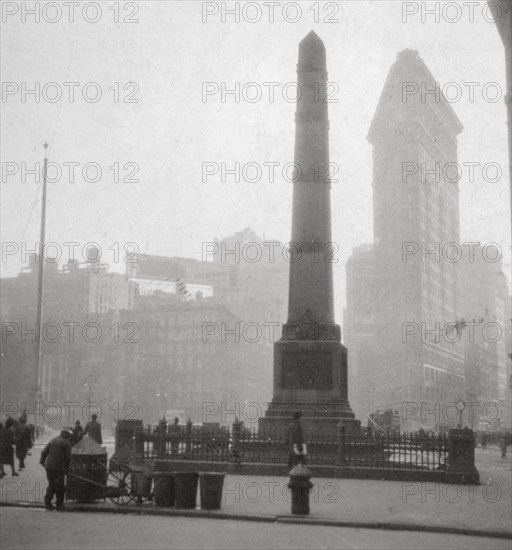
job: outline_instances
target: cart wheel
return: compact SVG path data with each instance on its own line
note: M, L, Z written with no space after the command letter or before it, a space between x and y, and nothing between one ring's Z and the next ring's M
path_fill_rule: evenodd
M116 470L111 470L108 475L107 482L106 495L113 503L120 505L128 504L132 499L132 472L122 467Z

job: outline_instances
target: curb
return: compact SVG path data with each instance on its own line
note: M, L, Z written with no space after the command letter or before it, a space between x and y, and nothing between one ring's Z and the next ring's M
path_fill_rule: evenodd
M476 529L442 526L436 526L408 523L393 523L379 522L373 523L358 521L349 521L314 518L307 516L288 516L257 514L236 514L219 511L176 509L124 506L108 507L101 505L66 504L65 512L78 512L147 515L174 517L182 517L225 520L236 520L256 522L311 525L337 527L367 529L377 529L399 531L427 532L492 538L505 539L512 539L512 532L502 531L488 531ZM0 502L0 508L3 507L44 509L44 505L39 503L5 502Z

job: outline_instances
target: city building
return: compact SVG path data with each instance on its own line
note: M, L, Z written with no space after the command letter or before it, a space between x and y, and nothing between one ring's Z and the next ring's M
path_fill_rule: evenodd
M105 359L104 344L111 341L110 337L115 331L115 316L119 311L133 307L134 289L126 276L116 273L110 273L107 264L70 261L62 266L45 258L44 274L41 351L41 363L39 371L38 393L43 403L53 402L62 403L77 395L75 386L93 368L86 365L94 363L96 369ZM31 407L30 396L34 395L33 386L37 369L37 343L40 331L36 325L37 306L38 256L30 255L28 266L15 277L2 279L1 286L2 313L1 402L27 403L27 407Z
M357 417L364 423L368 414L374 411L374 401L375 385L374 381L375 365L375 299L374 295L376 275L374 264L374 250L372 244L363 244L354 248L346 264L346 306L343 317L344 327L344 342L348 349L349 400Z
M462 130L462 126L451 106L444 98L434 77L416 51L405 50L400 52L388 75L367 137L373 148L374 174L373 180L375 271L375 359L373 404L374 408L400 410L404 429L454 427L452 417L443 413L445 404L464 398L464 363L462 342L453 339L450 324L460 319L458 264L450 260L454 250L447 248L448 243L459 243L458 177L449 169L457 160L457 136Z
M510 402L510 360L508 356L510 345L510 297L507 278L503 272L501 259L497 259L496 249L492 252L486 252L485 247L475 246L470 254L465 254L460 264L461 270L461 295L462 319L466 322L462 329L462 336L464 347L464 359L466 379L466 399L474 404L474 419L471 423L475 429L497 431L503 428L510 428L511 421L508 407Z
M194 422L211 421L221 421L221 410L233 410L232 404L243 401L244 390L249 384L250 370L243 360L243 348L247 346L238 335L227 332L236 330L237 320L224 306L214 303L211 299L181 300L166 296L160 296L160 305L154 300L131 311L121 312L120 327L130 325L137 328L133 341L124 343L118 347L117 367L118 377L115 387L120 388L120 401L126 409L146 423L155 423L168 411L182 418L191 418ZM236 418L228 416L224 421L233 422Z
M206 243L203 261L188 258L147 255L136 255L133 262L127 265L127 277L136 287L133 310L122 312L120 326L131 322L139 327L140 341L134 346L123 346L118 366L123 403L137 398L137 407L145 421L154 421L166 411L175 411L198 422L207 415L210 421L233 422L236 410L246 421L257 420L257 414L262 414L272 393L272 344L280 337L282 324L286 317L288 264L283 255L281 243L277 243L275 255L270 257L264 241L248 228L229 237ZM213 379L208 373L216 373ZM244 408L250 414L243 415Z
M163 412L176 410L201 422L204 403L212 403L206 411L210 420L233 422L235 413L250 410L249 419L263 412L272 391L272 345L280 336L286 308L288 266L280 248L275 260L263 257L257 262L245 255L244 245L263 248L263 240L248 229L225 240L244 251L232 261L220 256L209 261L139 254L130 258L124 275L109 272L106 264L69 262L63 266L47 261L45 269L43 304L43 334L38 388L42 404L79 403L80 408L92 400L104 413L105 425L110 426L120 417L139 417L148 422L157 421ZM16 277L2 280L2 402L24 403L28 401L36 364L37 260L33 257L28 267Z

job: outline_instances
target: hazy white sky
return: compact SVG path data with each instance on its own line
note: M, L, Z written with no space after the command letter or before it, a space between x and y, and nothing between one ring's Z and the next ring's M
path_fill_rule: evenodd
M165 1L101 2L102 12L97 23L90 22L96 15L94 7L82 16L83 2L76 8L74 24L69 22L69 11L64 5L61 21L50 23L57 11L41 2L40 22L20 11L10 16L3 2L2 47L2 80L12 94L2 96L2 241L20 243L38 188L32 175L21 176L21 163L29 169L42 160L44 140L51 141L51 160L64 169L59 181L48 185L47 241L88 243L94 241L101 245L104 259L116 271L125 271L122 261L114 265L114 249L132 241L143 252L201 258L202 243L231 234L250 225L257 233L286 242L290 239L292 185L281 177L282 166L293 161L295 105L282 97L287 84L296 82L298 42L313 28L326 45L329 80L339 88L334 97L340 101L329 105L331 161L340 165L339 182L332 185L333 239L340 245L339 262L335 269L338 320L345 293L344 265L354 246L372 240L372 151L366 137L387 74L400 49L417 49L441 87L453 83L447 93L463 92L460 100L451 104L465 128L459 139L458 162L478 162L473 183L464 167L460 184L461 241L498 242L503 249L505 270L510 272L510 214L509 207L506 111L504 101L491 102L495 89L487 86L487 98L481 93L486 83L497 83L505 96L505 66L503 46L484 2L473 3L473 15L466 1L441 14L438 23L433 15L422 18L422 12L436 3L387 1L299 2L300 17L293 6L275 5L274 22L269 22L269 7L262 8L260 21L252 23L222 13L223 8L243 7L243 3ZM237 163L279 163L273 183L264 170L260 182L236 181L229 174L224 182L219 173L202 182L202 163L224 163L229 170ZM219 94L201 97L204 82L221 87L256 83L262 91L261 100L253 102ZM23 240L30 249L38 241L40 202L32 213ZM13 276L22 267L20 253L2 262L2 276ZM500 164L503 174L496 183L485 180L481 167L490 162ZM97 163L103 172L97 183L84 181L81 169L88 163ZM21 96L23 82L30 89L38 82L42 93L37 104L33 95ZM69 181L67 163L78 163L74 182ZM102 97L97 103L83 100L84 88L92 99L100 88ZM67 82L76 82L74 102L70 102ZM124 98L132 96L138 103L115 102L115 93ZM55 82L64 96L51 104L57 87L44 84ZM124 169L125 163L136 163L138 172L130 183L131 165ZM266 82L277 83L273 103ZM474 99L469 94L468 82L476 82ZM119 183L115 181L114 163L120 165ZM212 14L203 22L205 5ZM255 18L254 5L245 16ZM90 167L87 178L94 179L95 170ZM251 99L257 86L247 91ZM8 174L18 166L20 173ZM121 20L138 19L136 24Z

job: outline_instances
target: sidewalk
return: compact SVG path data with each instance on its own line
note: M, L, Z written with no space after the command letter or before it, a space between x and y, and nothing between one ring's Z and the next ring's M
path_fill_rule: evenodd
M178 516L241 519L270 522L289 522L441 532L505 537L512 538L511 469L511 459L501 460L499 450L489 449L485 451L476 448L476 458L482 484L478 486L462 486L436 483L383 481L348 479L326 479L312 478L314 486L310 494L310 514L304 517L292 515L290 497L287 487L288 477L245 476L227 475L225 479L222 505L220 511L182 510L159 508L148 502L138 507L135 503L120 507L107 500L85 505L69 502L66 507L71 511L113 512ZM6 492L2 491L1 499L5 504L31 506L36 502L42 503L42 489L36 499L23 498L23 492L13 493L11 499ZM22 483L25 472L18 478L5 477L1 483ZM43 472L41 468L37 473L40 480ZM199 493L196 504L200 505Z

